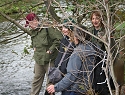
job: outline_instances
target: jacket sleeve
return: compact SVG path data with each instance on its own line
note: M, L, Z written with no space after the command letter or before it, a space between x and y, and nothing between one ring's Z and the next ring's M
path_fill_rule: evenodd
M49 50L53 52L55 49L59 47L60 43L61 40L63 36L62 35L60 31L59 31L55 28L49 28L48 30L49 36L52 40L51 43L52 41L52 46L50 46Z
M79 57L75 54L71 55L71 56L69 60L67 68L67 73L63 79L59 82L56 84L55 85L55 90L56 92L63 91L63 90L68 88L68 87L74 83L77 78L78 74L78 71L81 67L81 63L82 63Z

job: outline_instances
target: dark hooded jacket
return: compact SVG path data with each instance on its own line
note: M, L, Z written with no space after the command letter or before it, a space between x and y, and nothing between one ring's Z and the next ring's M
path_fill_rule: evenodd
M62 38L60 46L57 57L56 56L55 65L57 68L59 63L60 63L60 59L61 60L63 55L65 51L67 51L64 58L59 69L60 69L63 74L66 74L68 72L66 70L67 64L69 60L69 58L72 53L75 46L74 44L70 42L70 40L68 36L64 36L64 38ZM69 48L67 48L69 44L70 44ZM68 49L69 50L67 50L67 49Z

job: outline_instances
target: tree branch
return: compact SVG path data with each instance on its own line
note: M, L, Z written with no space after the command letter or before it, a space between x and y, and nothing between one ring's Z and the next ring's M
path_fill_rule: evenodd
M1 15L12 23L13 23L19 28L29 35L31 35L30 31L25 28L22 26L17 22L13 19L8 16L2 12L0 12Z
M8 39L6 39L2 41L0 41L0 43L2 43L8 41L12 39L17 38L25 33L22 33L16 36Z
M60 17L58 17L54 10L54 8L55 7L51 6L51 0L44 0L45 6L46 4L47 9L50 13L53 18L58 22L60 22Z

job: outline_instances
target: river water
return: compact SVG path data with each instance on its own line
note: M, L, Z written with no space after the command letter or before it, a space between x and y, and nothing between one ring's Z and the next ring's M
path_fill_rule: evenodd
M30 47L30 43L31 43L30 37L25 34L7 44L0 44L0 95L29 95L31 87L31 83L33 78L34 60L32 57L33 55L33 51ZM40 95L42 95L44 91L46 80L45 81L43 85L43 88L41 90ZM25 54L24 52L24 48L27 48L29 52L29 54ZM18 35L20 34L12 34L14 35L9 35L9 37L12 37ZM4 38L8 38L6 35Z

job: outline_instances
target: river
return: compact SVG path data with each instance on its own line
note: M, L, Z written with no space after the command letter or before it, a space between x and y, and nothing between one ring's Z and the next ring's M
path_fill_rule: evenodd
M31 43L30 37L25 34L21 36L20 37L15 39L11 42L7 44L0 44L0 95L29 95L31 87L31 83L33 78L34 60L32 57L33 55L33 51L30 47L30 43ZM46 80L45 81L43 85L43 88L41 90L40 95L42 95L44 91ZM29 54L25 54L24 52L24 48L27 48L29 52ZM17 35L19 34L12 34L14 35L9 35L9 37L12 37ZM8 36L6 36L3 38L8 38Z

